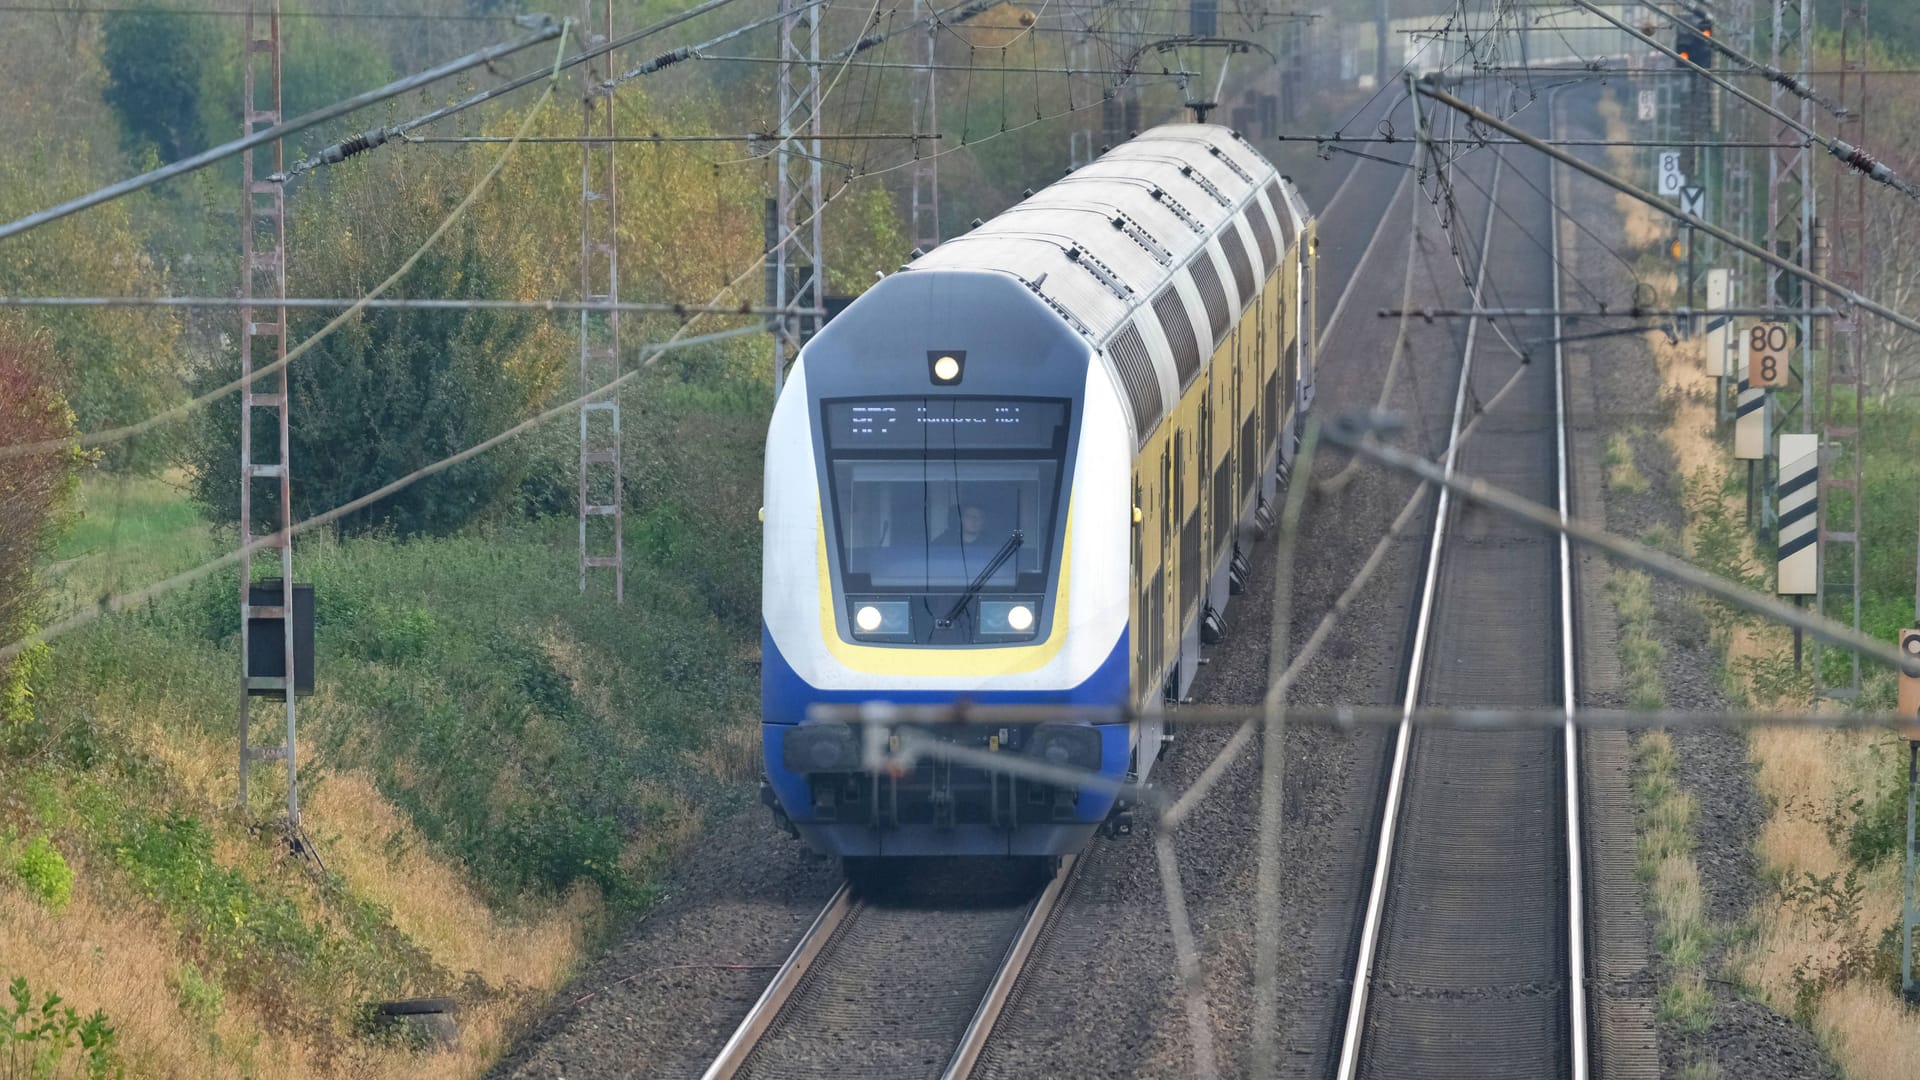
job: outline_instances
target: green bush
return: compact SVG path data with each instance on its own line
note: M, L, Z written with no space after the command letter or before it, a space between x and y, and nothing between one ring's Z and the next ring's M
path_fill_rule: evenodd
M64 858L53 846L48 836L41 835L28 844L15 860L12 869L14 876L31 892L38 897L53 911L61 911L70 902L74 873Z
M116 1051L117 1035L100 1010L83 1019L73 1007L62 1007L64 999L48 991L37 1007L25 978L14 978L8 988L11 1006L0 1005L9 1025L3 1041L9 1049L0 1060L0 1080L47 1080L58 1077L104 1080L125 1075Z
M177 1000L184 1014L203 1027L210 1027L224 1011L224 994L219 983L205 975L197 965L190 962L181 966L175 973L172 981Z

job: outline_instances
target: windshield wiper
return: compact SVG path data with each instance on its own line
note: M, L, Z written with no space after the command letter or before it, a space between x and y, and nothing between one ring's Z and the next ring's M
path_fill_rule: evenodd
M980 591L988 580L1024 543L1024 533L1016 528L1009 536L986 566L973 580L944 617L936 621L936 626L942 629L950 628L957 617Z

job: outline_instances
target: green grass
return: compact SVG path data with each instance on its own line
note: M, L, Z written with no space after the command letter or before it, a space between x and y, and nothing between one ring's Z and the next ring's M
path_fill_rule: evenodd
M1608 488L1613 491L1630 495L1644 494L1650 489L1650 485L1635 463L1632 440L1634 432L1615 432L1609 439L1602 457Z
M696 478L709 503L654 480L628 518L626 604L615 606L605 576L579 591L573 519L518 520L441 538L303 536L296 550L295 578L316 587L317 693L301 701L303 784L312 794L343 770L369 778L435 853L456 863L501 920L548 915L573 890L596 890L616 916L640 911L706 814L749 801L757 735L757 540L749 497ZM203 1018L239 997L271 1022L320 1031L322 1043L352 1033L348 1000L447 993L464 985L397 929L391 913L332 878L305 875L265 831L251 834L222 790L210 801L181 779L182 768L225 790L232 761L237 670L236 572L232 568L57 640L39 664L30 719L0 726L0 879L20 880L19 854L32 847L31 877L52 889L54 850L82 869L86 894L157 912L180 942L169 988ZM211 556L222 542L179 489L162 481L88 478L85 505L46 567L61 608L161 579ZM272 817L282 795L277 771L255 772L254 814ZM270 709L261 709L257 742L278 745ZM208 767L168 758L167 748L190 747Z
M1619 626L1618 650L1628 704L1638 711L1656 711L1665 705L1665 693L1662 669L1666 654L1655 625L1657 616L1651 578L1641 571L1614 568L1608 575L1606 589L1613 603Z
M52 595L53 609L63 612L98 601L101 596L147 585L204 561L212 552L211 531L201 514L174 483L160 478L94 474L85 477L73 519L42 575Z

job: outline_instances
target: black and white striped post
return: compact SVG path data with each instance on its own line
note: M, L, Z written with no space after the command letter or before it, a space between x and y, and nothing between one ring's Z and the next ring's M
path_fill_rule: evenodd
M1764 459L1768 442L1766 401L1768 396L1765 388L1751 386L1742 369L1738 384L1734 436L1734 458L1748 461L1747 505L1747 526L1752 527L1754 521L1757 491L1754 463Z
M1906 846L1903 880L1902 928L1902 989L1904 997L1911 1003L1920 1003L1920 984L1916 983L1913 971L1913 947L1916 928L1920 928L1920 905L1916 901L1916 890L1920 885L1916 878L1916 864L1920 862L1920 851L1916 847L1916 817L1920 815L1920 732L1920 675L1903 672L1899 676L1898 706L1900 714L1911 719L1904 733L1909 743L1909 762ZM1900 632L1900 650L1903 655L1920 662L1920 627ZM1920 566L1916 568L1916 623L1920 623Z
M1817 595L1819 587L1819 436L1811 434L1782 434L1779 438L1779 487L1777 593L1794 597L1797 604L1806 596ZM1794 652L1797 671L1801 663L1802 635L1796 628Z

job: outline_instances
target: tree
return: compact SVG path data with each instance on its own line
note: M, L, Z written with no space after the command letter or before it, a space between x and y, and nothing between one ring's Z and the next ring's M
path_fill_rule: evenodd
M75 413L80 430L89 432L146 419L180 398L182 372L177 350L179 324L165 309L120 308L35 308L26 324L49 331L55 387ZM130 199L116 200L0 243L0 293L12 295L151 295L167 293L167 274L145 252L146 236L136 223ZM21 145L0 156L0 220L45 208L96 183L83 149L44 140ZM112 448L105 461L113 467L152 468L168 458L167 431Z
M217 36L207 20L167 11L148 0L143 0L133 9L108 13L103 20L104 60L110 80L104 96L119 118L132 149L152 146L163 161L175 161L206 147L201 115L203 72L209 57L218 55Z
M551 317L535 312L374 309L363 312L290 365L295 518L330 509L524 420L550 394L569 354L567 339ZM462 166L479 154L444 157L373 156L334 171L326 189L305 191L290 231L290 275L308 294L363 296L417 248L463 197L471 180ZM561 268L544 258L552 242L530 231L508 197L497 191L471 210L411 271L394 294L441 298L561 295ZM404 534L445 533L509 508L528 465L524 456L505 450L486 454L418 483L343 521L345 530L390 527ZM238 518L239 404L231 396L204 410L191 455L197 499L227 521ZM338 312L299 312L292 316L289 342L305 341ZM231 349L199 382L208 388L237 374L237 350ZM272 507L271 485L258 485L254 492L263 513ZM273 446L263 429L254 445Z
M41 602L34 576L35 564L54 534L59 512L73 491L80 456L67 449L0 461L0 645L8 645L30 632ZM33 331L17 318L0 319L0 446L8 447L64 438L73 432L73 418L50 378L55 369L50 334ZM30 651L24 658L0 662L0 731L30 718L30 678L41 651Z

